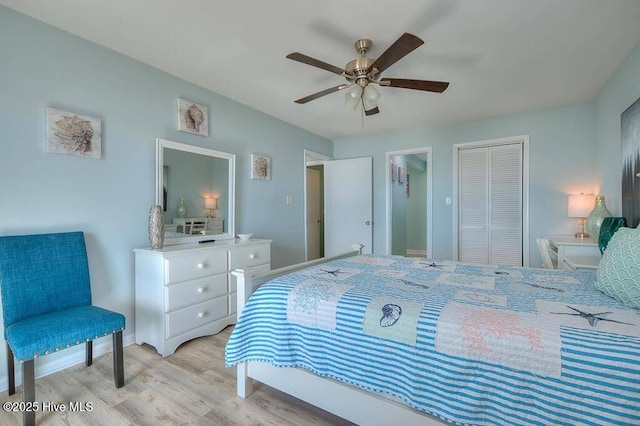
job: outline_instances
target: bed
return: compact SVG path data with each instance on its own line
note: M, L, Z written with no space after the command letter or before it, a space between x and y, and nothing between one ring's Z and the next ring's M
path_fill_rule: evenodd
M258 276L250 270L238 270L238 312L242 312L225 350L226 365L238 367L238 396L247 397L252 392L252 378L359 424L446 424L503 425L526 424L593 424L640 425L640 312L602 293L594 287L595 273L470 264L393 256L362 255L357 252L320 262L309 262Z

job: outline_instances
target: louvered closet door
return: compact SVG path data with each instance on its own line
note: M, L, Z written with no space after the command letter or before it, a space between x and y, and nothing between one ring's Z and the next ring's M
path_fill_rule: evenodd
M459 187L458 260L465 262L513 265L522 266L522 144L509 144L495 146L464 149L459 150Z
M460 261L478 263L489 263L488 212L488 149L484 148L463 149L459 153L459 238L458 248L459 252L458 257Z
M490 216L490 263L522 266L522 146L518 144L490 147L490 178L489 182Z

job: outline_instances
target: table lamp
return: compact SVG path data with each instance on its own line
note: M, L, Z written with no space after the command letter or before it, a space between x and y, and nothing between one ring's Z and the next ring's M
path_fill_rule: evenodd
M585 238L590 236L585 232L585 224L586 218L593 209L595 204L595 196L592 194L586 195L582 193L579 195L570 195L568 198L568 217L573 218L578 218L579 226L579 231L575 233L575 237Z
M218 199L215 197L205 197L205 208L208 212L208 217L211 218L215 218L217 215L217 209Z

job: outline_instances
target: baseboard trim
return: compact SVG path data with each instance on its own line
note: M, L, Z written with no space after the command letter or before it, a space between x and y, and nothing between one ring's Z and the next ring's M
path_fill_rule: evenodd
M85 344L80 344L62 351L39 358L35 361L35 375L36 379L49 375L73 366L85 362ZM108 336L94 340L93 349L93 354L94 358L112 352L112 336ZM5 367L0 376L0 392L4 392L8 390L8 379L7 372ZM22 371L20 363L16 362L15 367L15 382L17 386L22 384ZM129 346L135 342L134 333L123 335L123 346ZM3 367L6 366L6 355L5 353L4 362ZM125 380L127 379L125 370ZM6 348L6 342L3 343Z

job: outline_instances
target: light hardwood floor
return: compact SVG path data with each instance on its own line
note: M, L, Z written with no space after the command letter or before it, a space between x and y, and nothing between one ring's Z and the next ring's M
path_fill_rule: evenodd
M66 412L38 412L35 419L38 425L260 425L350 425L353 424L264 385L257 385L253 394L245 400L235 395L235 368L224 368L224 348L233 327L228 327L219 334L192 340L184 344L170 357L161 358L152 347L132 345L125 348L125 386L117 390L114 385L111 353L97 357L91 367L86 367L83 363L54 374L36 380L36 399L41 403L45 401L65 405ZM22 425L22 413L10 413L0 410L0 425ZM81 412L68 410L70 403L91 403L93 410ZM0 403L21 400L20 386L10 398L5 390L0 397Z

